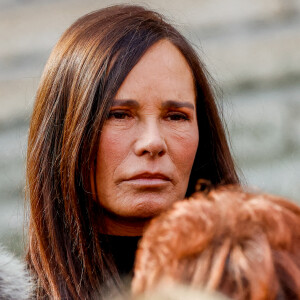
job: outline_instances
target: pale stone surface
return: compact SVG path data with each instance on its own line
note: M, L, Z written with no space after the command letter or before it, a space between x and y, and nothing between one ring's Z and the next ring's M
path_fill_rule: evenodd
M242 90L240 94L234 95L231 99L231 104L226 106L224 110L232 140L232 148L239 166L241 169L246 183L267 192L280 194L300 203L300 133L300 85L297 86L277 87L256 91L246 92Z
M286 80L290 77L297 78L300 82L300 51L296 50L300 48L300 20L292 24L285 24L278 28L275 26L264 26L258 30L250 30L246 32L242 30L235 33L224 35L218 38L213 38L203 39L202 44L205 59L209 69L222 83L224 87L235 88L244 85L261 86L275 82L280 82Z
M230 98L231 107L225 107L225 114L231 136L232 136L233 148L239 160L245 164L258 163L263 163L267 160L278 160L293 151L300 152L299 144L300 140L299 132L300 126L300 86L291 86L278 88L274 87L267 89L251 91L243 91L235 95Z

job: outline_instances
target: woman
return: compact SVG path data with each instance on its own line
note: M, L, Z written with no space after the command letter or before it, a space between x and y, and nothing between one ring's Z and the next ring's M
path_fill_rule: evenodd
M101 296L106 286L120 286L120 275L129 273L132 267L137 241L147 221L169 207L171 203L191 194L198 178L206 178L216 185L223 183L234 183L238 181L233 162L206 73L195 52L179 32L169 24L158 14L138 6L120 5L93 12L77 20L63 35L52 52L45 68L37 94L29 132L27 162L27 184L31 210L29 236L28 263L37 280L38 288L37 296L64 299L88 299L96 289Z

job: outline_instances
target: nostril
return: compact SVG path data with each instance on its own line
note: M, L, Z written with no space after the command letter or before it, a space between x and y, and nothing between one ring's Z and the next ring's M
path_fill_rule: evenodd
M165 151L163 150L162 150L158 153L158 157L159 155L160 157L164 155Z
M160 151L152 150L144 150L142 153L142 155L146 155L147 153L150 157L154 157L153 158L157 156L160 157L164 155L165 151L166 150L158 150Z
M165 150L161 150L159 151L149 151L150 157L155 157L157 155L159 157L163 156L165 152Z

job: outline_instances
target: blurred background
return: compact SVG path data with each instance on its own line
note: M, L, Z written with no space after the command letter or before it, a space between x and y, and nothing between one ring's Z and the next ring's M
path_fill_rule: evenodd
M157 10L167 16L193 44L215 80L219 105L227 124L232 150L244 182L265 191L282 195L300 203L300 0L150 0L146 1L127 1L127 3L138 3ZM51 50L65 29L79 17L88 12L123 1L33 0L0 0L0 243L18 255L22 255L24 244L24 201L26 138L35 93L43 68Z

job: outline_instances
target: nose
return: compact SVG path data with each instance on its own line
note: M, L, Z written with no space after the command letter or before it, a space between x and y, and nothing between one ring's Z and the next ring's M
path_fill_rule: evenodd
M153 122L149 122L140 128L139 131L137 138L136 136L135 150L134 148L135 153L137 156L148 155L151 157L157 157L163 156L166 152L167 148L163 134L163 133L156 121L151 121Z

